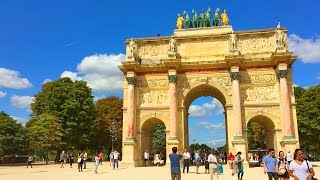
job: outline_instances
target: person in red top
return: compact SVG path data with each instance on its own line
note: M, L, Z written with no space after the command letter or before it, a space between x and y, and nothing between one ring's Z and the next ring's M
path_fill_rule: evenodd
M101 166L102 164L103 156L102 152L100 152L99 157L99 162Z
M233 169L232 164L233 166L233 162L235 158L235 156L230 152L227 158L228 158L229 168L232 169Z

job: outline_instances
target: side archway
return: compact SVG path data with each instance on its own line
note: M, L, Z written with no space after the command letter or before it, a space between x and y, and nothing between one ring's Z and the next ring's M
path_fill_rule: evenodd
M251 117L247 123L247 140L249 149L263 148L268 149L272 148L276 148L276 141L275 143L276 137L275 139L276 134L275 125L273 121L268 117L264 115L258 115ZM248 126L253 127L250 125L254 124L255 122L255 127L258 128L262 127L263 129L260 133L260 142L264 142L264 144L259 147L255 147L249 144L251 142L253 142L249 139L254 137L250 137L248 130ZM255 137L255 138L259 138L259 137ZM258 131L260 131L259 128Z

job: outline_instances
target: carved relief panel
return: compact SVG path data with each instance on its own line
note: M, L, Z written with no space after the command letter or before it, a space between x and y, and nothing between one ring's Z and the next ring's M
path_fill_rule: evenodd
M161 105L167 105L169 104L169 100L168 93L167 91L147 90L139 90L138 93L138 101L139 105L154 105L152 104Z
M277 102L279 98L279 92L277 86L267 86L263 87L247 87L241 88L241 95L242 101L247 102Z
M241 74L241 83L275 83L277 82L277 78L276 74L253 74L245 75Z
M135 86L140 87L147 87L151 88L162 87L168 87L168 79L150 79L146 80L138 79L137 81L137 85Z

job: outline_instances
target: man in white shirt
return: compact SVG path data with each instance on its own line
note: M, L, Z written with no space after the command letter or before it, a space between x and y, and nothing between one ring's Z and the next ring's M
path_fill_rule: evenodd
M113 165L113 169L117 169L118 171L118 162L120 153L119 152L118 153L116 149L113 153L113 158L114 164Z
M149 154L147 149L144 153L144 159L146 168L148 166Z
M189 173L189 168L190 158L191 156L189 152L188 153L188 149L185 149L183 155L184 160L183 173L185 173L185 167L187 167L187 173Z
M208 157L209 168L210 176L210 180L213 180L213 177L215 177L215 180L219 180L218 173L218 164L215 150L212 150L209 156Z

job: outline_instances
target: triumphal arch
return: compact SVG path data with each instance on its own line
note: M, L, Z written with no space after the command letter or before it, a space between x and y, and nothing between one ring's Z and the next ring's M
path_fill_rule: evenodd
M287 42L287 29L281 28L279 24L276 28L239 31L234 31L232 26L226 24L222 26L201 28L175 29L172 36L161 36L146 38L131 38L126 41L126 59L119 68L124 74L123 137L123 162L136 166L141 166L143 162L143 151L152 149L152 133L155 126L162 122L166 128L166 145L167 155L171 152L171 148L175 146L182 150L188 146L188 109L193 100L201 96L213 96L221 102L225 111L227 142L228 152L241 151L248 155L247 132L247 123L254 121L261 123L266 130L267 148L274 148L278 150L292 150L299 146L296 113L296 105L293 91L292 74L292 65L296 59L288 49Z

